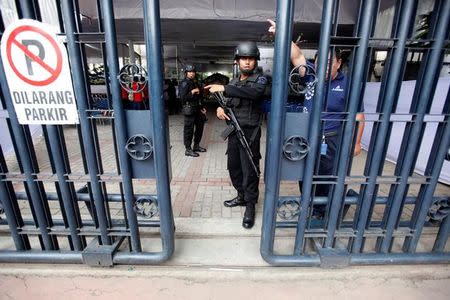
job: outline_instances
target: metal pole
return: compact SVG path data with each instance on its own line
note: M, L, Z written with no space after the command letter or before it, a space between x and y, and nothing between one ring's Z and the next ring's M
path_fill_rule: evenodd
M376 253L372 253L368 254L353 254L350 258L350 265L369 265L392 264L390 265L399 264L446 264L450 262L450 253L419 253L415 254L395 253L382 254Z
M136 60L134 48L134 42L131 40L128 41L129 53L129 63L131 64L135 64L136 62Z
M20 11L23 19L36 19L35 3L34 1L26 0L19 0L16 2L17 10Z
M121 96L121 89L117 78L119 74L118 61L116 32L115 27L113 6L111 0L102 0L101 4L103 16L105 32L106 51L108 66L112 98L115 119L114 123L118 147L118 152L123 183L126 210L130 228L132 251L141 252L141 247L136 213L133 208L134 204L133 188L132 183L131 166L127 152L125 151L127 138L125 114L123 108Z
M290 57L291 37L294 6L294 1L286 0L277 0L277 32L275 38L275 46L273 72L273 84L271 109L269 126L267 136L267 149L265 175L265 196L263 212L263 222L260 251L262 256L265 260L270 261L273 250L273 243L275 230L276 210L276 204L278 200L279 192L279 187L282 138L284 134L285 110L285 105L287 97L287 85Z
M168 139L167 117L164 110L163 91L163 75L161 45L161 36L160 13L159 1L150 1L146 0L144 3L144 27L147 61L149 68L150 89L151 99L151 109L153 126L155 165L155 171L157 182L157 194L158 202L161 214L161 236L163 249L165 249L164 258L168 259L173 254L174 248L174 223L171 202L169 172Z
M18 263L22 264L33 263L39 263L54 264L58 263L67 264L79 264L83 263L82 256L81 252L67 251L57 251L35 252L29 251L25 252L5 251L0 251L0 261L6 263Z
M176 51L175 60L176 74L177 82L180 78L179 72L178 61L178 45L176 45L175 48Z
M303 179L301 209L297 230L294 251L294 255L300 255L304 244L304 233L306 226L306 221L308 214L308 208L311 200L312 182L317 155L320 136L321 118L321 113L323 109L324 100L327 94L326 87L326 81L325 77L328 61L329 50L333 16L333 0L324 0L323 7L321 32L320 34L318 63L317 70L318 81L315 88L314 105L310 120L310 130L309 134L310 140L310 150L307 157Z

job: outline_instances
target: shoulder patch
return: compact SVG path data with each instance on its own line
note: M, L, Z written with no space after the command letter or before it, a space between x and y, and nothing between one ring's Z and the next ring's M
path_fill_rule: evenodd
M265 85L266 83L267 85L267 81L266 77L262 76L261 76L257 79L256 83Z

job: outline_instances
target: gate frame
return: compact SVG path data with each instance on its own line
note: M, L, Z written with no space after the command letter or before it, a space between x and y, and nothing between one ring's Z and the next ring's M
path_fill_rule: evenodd
M345 131L343 135L343 149L340 153L338 168L338 184L331 199L331 211L324 248L319 245L318 255L306 255L302 253L308 208L312 201L316 203L325 199L311 198L312 181L319 139L320 116L325 96L325 76L333 18L336 1L324 0L319 48L318 79L310 128L310 150L307 157L303 182L301 207L297 224L294 251L293 255L276 255L273 249L275 236L277 203L279 198L281 140L284 135L285 106L287 97L287 88L286 81L290 59L290 51L294 0L277 0L277 32L275 40L272 99L282 99L271 103L271 120L267 132L268 136L274 137L267 148L266 183L260 252L264 260L273 266L323 266L328 267L348 265L391 264L409 264L450 263L450 252L442 252L450 230L450 217L447 217L440 230L432 253L413 253L422 229L428 208L433 198L433 194L450 140L450 125L448 113L448 104L443 108L447 115L436 137L441 134L440 145L434 145L435 160L426 168L432 172L432 179L422 194L424 200L421 205L415 233L413 238L416 244L412 243L407 253L360 253L361 250L349 252L332 247L339 213L338 208L344 192L344 186L348 157L350 153L351 137L356 111L357 98L363 93L358 91L350 93L350 117L346 119ZM390 93L389 103L385 105L383 119L389 120L391 106L400 89L402 59L410 26L411 15L415 10L413 1L404 1L399 22L403 22L401 29L401 37L397 42L397 56L390 62L394 67L398 80L393 82L386 93ZM362 32L360 48L355 51L356 60L360 63L352 66L357 76L353 75L349 80L353 86L358 85L364 77L364 60L367 48L371 28L371 23L378 1L368 0L361 4L359 23L362 19L363 26L357 30ZM436 74L442 60L445 38L448 34L448 27L450 16L450 1L443 0L438 10L439 15L436 19L436 30L434 34L435 46L429 51L433 62L420 70ZM369 211L377 199L373 198L363 202L362 214L360 213L357 230L357 243L362 239L369 216ZM438 77L433 76L434 80L426 82L419 76L422 80L415 85L427 89L428 99L432 98ZM371 162L370 167L369 184L375 185L378 173L375 165ZM391 243L394 227L393 214L390 214L388 232L384 237ZM384 162L380 159L384 151L378 151L373 161ZM412 164L413 148L409 153L407 164ZM403 184L407 184L407 178L401 178ZM388 128L386 120L381 126ZM350 197L346 197L345 203L350 202ZM369 190L365 195L371 195Z
M87 246L83 236L80 239L77 220L72 214L74 209L70 201L65 201L71 197L80 198L67 185L64 164L63 148L59 135L60 126L46 125L50 139L57 142L49 144L56 165L60 164L56 171L68 212L71 235L75 242L75 251L59 251L56 237L48 234L53 220L46 218L46 207L40 204L48 200L46 194L40 191L35 179L37 172L27 151L27 139L16 117L2 63L0 59L0 82L7 108L15 141L23 166L27 184L31 188L30 196L37 213L37 222L43 242L43 251L28 251L30 247L27 235L20 235L17 229L19 224L15 218L14 204L10 203L7 182L0 180L0 195L5 201L4 205L8 223L17 251L0 251L0 261L10 263L86 263L90 265L110 266L114 264L157 264L167 261L174 253L174 222L171 204L168 156L167 127L162 98L161 37L159 1L144 1L145 38L147 47L147 59L152 68L150 73L152 102L151 111L154 131L155 167L157 182L157 194L160 217L160 233L163 251L142 253L141 249L137 219L133 206L134 195L132 187L130 166L125 151L126 131L120 125L125 125L120 96L120 87L115 79L118 74L118 59L112 0L102 0L98 8L104 13L106 54L110 77L111 91L116 119L117 142L119 149L121 175L125 188L126 209L131 231L131 252L115 252L125 237L120 237L114 243L109 235L106 214L103 204L105 198L102 192L97 175L98 166L94 146L89 143L93 140L92 129L86 115L88 94L86 90L82 56L78 43L73 1L57 1L61 6L66 31L67 43L75 94L80 114L80 120L89 176L99 221L101 244L91 243ZM19 18L40 19L39 5L36 0L20 0L16 2Z

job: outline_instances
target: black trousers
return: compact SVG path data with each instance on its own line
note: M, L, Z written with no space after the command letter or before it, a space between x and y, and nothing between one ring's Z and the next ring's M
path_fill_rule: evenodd
M183 132L184 144L186 148L191 148L192 144L192 140L194 140L194 145L199 144L202 138L206 116L199 111L201 110L197 110L193 115L184 116L184 130Z
M320 162L319 166L318 175L332 175L336 158L337 150L337 144L339 140L339 135L338 134L328 137L326 137L325 141L327 145L326 155L320 155ZM331 184L316 184L315 196L322 196L327 197L329 194L331 188ZM327 205L316 205L314 209L322 214L325 210ZM328 181L326 177L322 179L318 179L315 181ZM302 181L299 181L300 193L302 190Z
M248 203L256 203L259 196L259 178L252 167L245 151L238 139L236 134L232 133L228 138L227 159L227 165L229 173L233 186L237 191L239 195L243 196L245 201ZM259 170L259 161L261 158L260 149L261 127L257 127L243 128L244 133L249 144L253 155L253 161ZM254 135L253 143L252 141L250 145L250 138Z

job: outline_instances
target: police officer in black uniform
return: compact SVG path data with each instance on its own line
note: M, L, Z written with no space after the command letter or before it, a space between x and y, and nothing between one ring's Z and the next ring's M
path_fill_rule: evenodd
M183 107L184 121L184 131L183 133L185 149L185 156L197 157L199 156L198 152L206 152L207 150L199 145L202 137L206 115L206 109L202 105L202 99L200 91L200 87L197 82L195 82L196 71L194 65L187 65L185 68L185 79L180 83L179 92ZM194 148L191 147L193 137L194 139Z
M239 123L243 130L252 152L254 164L259 168L259 160L261 159L260 148L261 127L262 117L261 103L263 99L267 80L264 76L255 72L257 66L257 62L260 58L260 52L255 42L245 42L238 45L236 49L234 58L239 67L240 73L238 77L234 79L227 85L219 85L215 84L204 87L212 93L217 92L223 92L224 96L229 98L228 105L232 108ZM233 132L228 138L227 156L228 154L227 165L232 183L237 192L237 197L224 202L225 207L246 206L242 227L249 229L253 227L255 216L255 205L259 196L259 177L253 169L245 152L236 135ZM216 112L218 118L224 120L230 120L223 108L219 107Z

